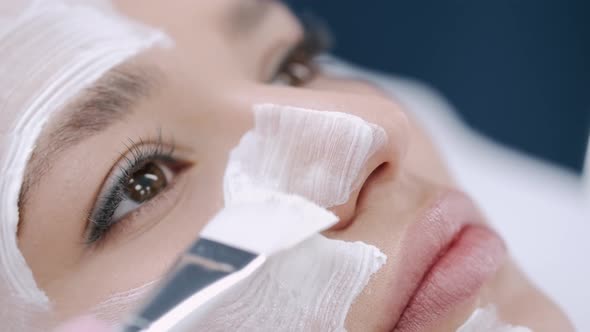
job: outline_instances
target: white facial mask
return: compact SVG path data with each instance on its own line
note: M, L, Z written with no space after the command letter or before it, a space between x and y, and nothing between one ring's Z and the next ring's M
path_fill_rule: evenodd
M375 247L359 242L352 243L327 239L319 234L297 246L273 257L253 276L235 287L221 297L212 305L215 309L208 311L206 320L196 325L196 330L211 331L343 331L346 316L355 298L367 284L371 276L384 264L386 257Z
M514 326L501 322L497 316L495 307L491 306L487 306L486 308L477 308L470 317L456 332L533 332L529 328L518 326Z
M122 319L122 315L137 310L137 305L140 304L158 285L161 279L157 279L135 288L113 294L106 300L100 303L91 309L90 313L102 321L113 324L113 329L116 329L115 323Z
M38 288L31 272L18 248L16 235L19 220L18 201L26 166L43 127L51 116L84 89L110 69L158 42L168 41L162 33L129 21L108 11L108 1L88 0L101 5L102 11L82 5L80 1L39 0L35 1L3 0L0 10L0 112L0 204L0 319L3 329L14 330L24 329L26 319L20 307L33 311L47 309L49 304L44 292Z

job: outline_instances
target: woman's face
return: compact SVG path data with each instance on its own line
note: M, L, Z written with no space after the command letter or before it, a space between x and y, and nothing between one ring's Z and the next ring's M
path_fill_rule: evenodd
M483 223L466 198L453 190L453 181L428 137L402 108L377 89L363 82L330 77L320 73L312 77L298 75L305 66L294 64L289 54L301 41L305 32L290 12L280 3L260 0L162 1L118 0L118 5L126 14L167 31L176 41L175 48L150 50L113 71L55 117L45 130L30 165L21 203L22 216L18 241L40 287L50 296L61 319L86 312L116 293L132 289L161 278L180 252L191 243L208 220L223 206L222 179L229 152L253 125L252 104L270 103L354 114L387 130L390 146L372 157L363 173L367 179L363 188L353 193L349 201L333 209L342 221L323 234L330 238L366 242L379 248L389 257L385 266L377 272L351 307L345 325L351 331L391 330L399 323L398 327L422 326L427 331L453 331L478 307L495 303L503 320L531 327L536 331L566 331L570 326L559 310L526 280L486 228L464 226ZM112 192L114 188L125 189L123 195ZM457 247L460 252L441 256ZM284 84L271 84L278 79Z

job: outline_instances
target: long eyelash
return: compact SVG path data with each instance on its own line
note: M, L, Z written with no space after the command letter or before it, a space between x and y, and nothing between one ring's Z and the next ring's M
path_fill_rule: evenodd
M97 207L90 212L88 218L88 226L86 238L86 244L89 245L96 243L105 237L112 226L116 223L113 219L114 214L125 197L124 187L134 173L143 167L148 162L156 159L164 161L171 161L175 148L175 144L165 144L162 139L160 130L156 141L148 141L141 138L137 141L130 139L125 143L126 151L121 154L120 161L117 162L116 176L110 187L105 193L101 193L97 201Z

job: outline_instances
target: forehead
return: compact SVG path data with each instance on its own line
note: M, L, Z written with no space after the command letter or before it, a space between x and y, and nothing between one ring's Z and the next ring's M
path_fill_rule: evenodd
M289 11L281 2L268 0L230 0L198 1L180 0L171 2L159 0L142 1L134 0L116 0L117 8L126 15L152 26L162 29L175 40L177 49L191 58L192 65L208 67L217 65L227 67L230 62L248 61L247 57L258 56L257 51L266 46L265 44L280 35L301 35L301 28ZM230 68L234 73L236 68ZM298 39L298 36L290 39Z
M267 11L278 5L277 1L267 0L226 0L204 1L179 0L175 1L157 0L115 0L116 7L127 15L139 20L167 30L177 35L198 35L218 29L238 28L240 29L260 21L260 17L265 15Z

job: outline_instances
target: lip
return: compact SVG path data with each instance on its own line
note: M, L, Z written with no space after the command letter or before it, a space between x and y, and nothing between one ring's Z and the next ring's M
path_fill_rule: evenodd
M495 274L505 260L506 252L503 240L492 230L484 224L483 218L473 203L466 195L459 192L451 191L442 195L422 216L418 222L411 225L402 239L399 255L400 259L396 280L392 285L394 297L390 306L393 310L395 319L389 330L396 332L428 331L434 324L459 305L475 297L485 282Z

